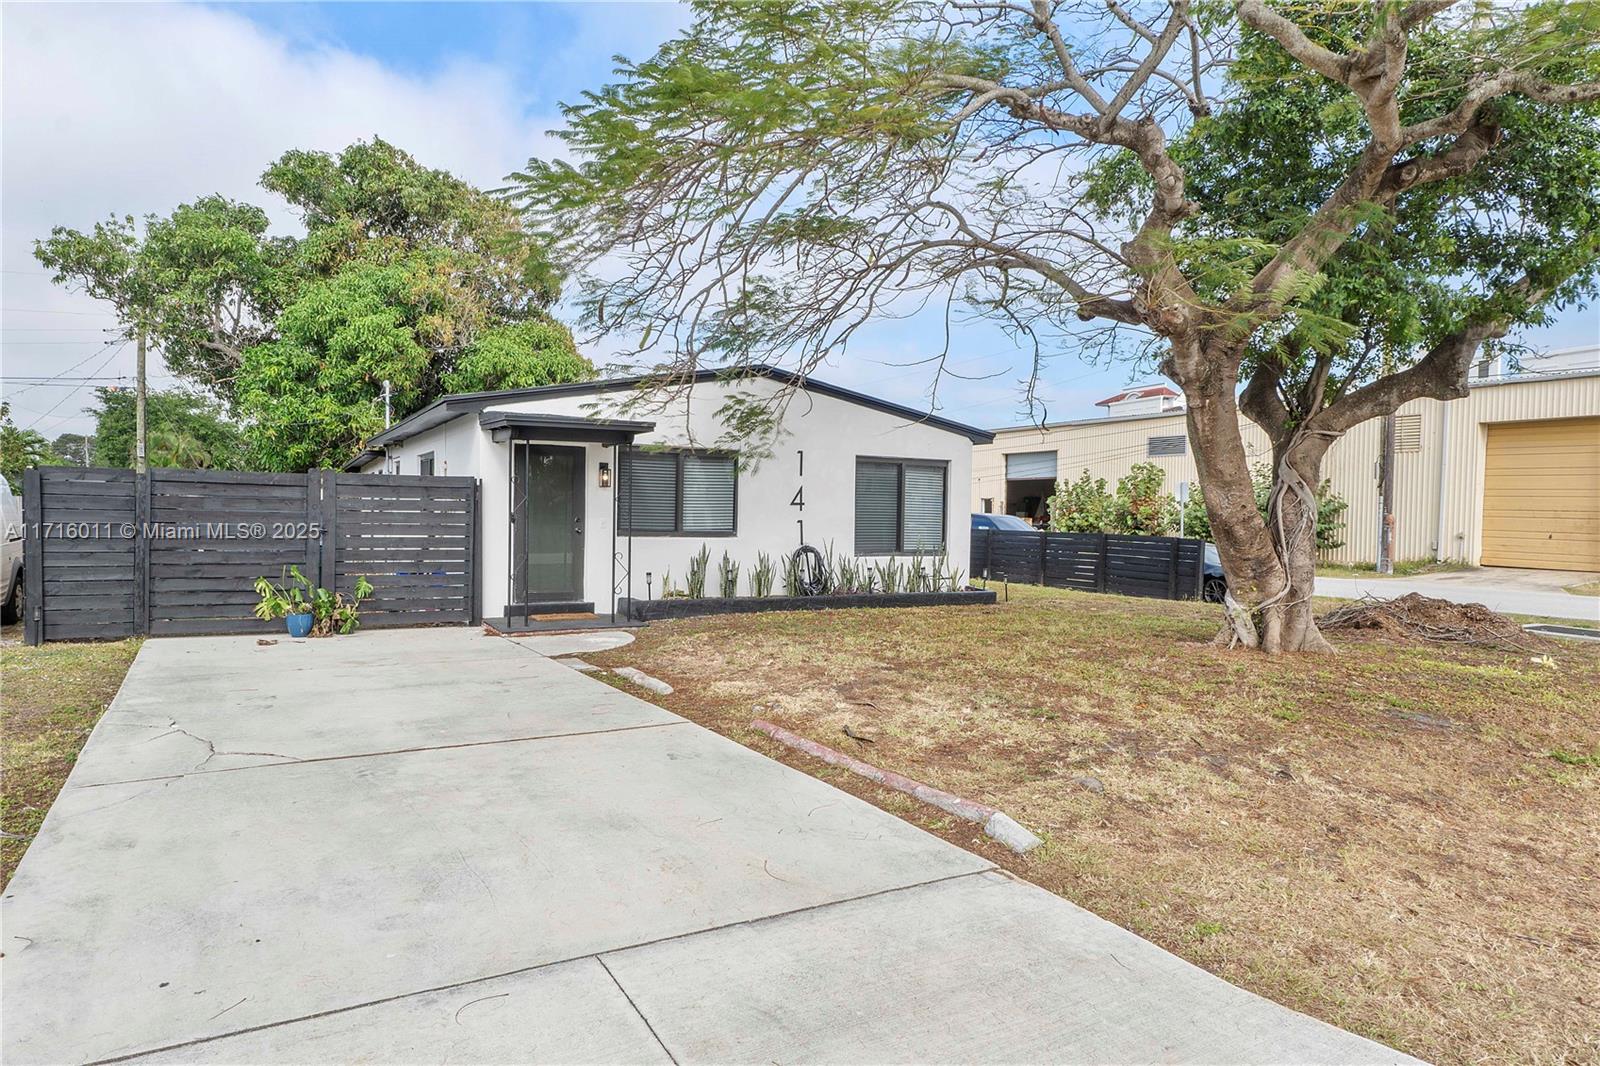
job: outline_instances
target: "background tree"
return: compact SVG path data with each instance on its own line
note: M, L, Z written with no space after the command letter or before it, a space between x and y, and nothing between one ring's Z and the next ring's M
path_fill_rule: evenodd
M55 453L50 444L42 435L30 429L19 429L12 420L9 402L0 401L0 471L15 493L20 493L22 488L22 473L26 468L60 464L64 461Z
M226 418L221 406L203 396L179 391L153 391L147 394L147 458L151 466L197 468L238 469L242 467L245 452L242 431ZM96 466L133 467L135 420L133 392L124 389L98 388L96 406L90 409L96 420L93 461Z
M542 238L527 228L515 208L441 170L426 168L394 146L377 139L352 145L339 154L291 150L266 170L261 185L289 201L306 229L303 237L270 237L265 210L219 196L204 197L161 218L111 218L86 233L60 227L35 247L38 260L56 271L56 279L112 302L129 333L145 327L173 374L217 397L240 420L254 464L285 471L339 464L382 423L382 381L392 382L394 415L402 417L446 391L468 391L579 380L593 375L567 330L548 313L562 281Z
M93 448L93 437L74 433L64 433L57 436L51 443L52 450L65 462L74 465L88 465L92 462Z
M1562 304L1591 296L1599 257L1600 156L1592 151L1600 91L1600 4L1453 5L1447 0L1357 4L1172 1L1145 18L1111 0L845 0L825 4L704 0L690 29L566 112L577 164L535 161L513 180L535 223L560 236L563 258L606 264L584 296L588 324L627 335L667 373L706 361L734 366L784 359L806 371L845 346L863 322L932 302L993 315L1042 352L1092 322L1134 338L1182 390L1211 524L1229 577L1231 638L1267 650L1328 648L1312 621L1315 493L1325 450L1352 427L1419 397L1459 397L1478 348ZM1270 518L1259 515L1238 422L1241 405L1275 443ZM1419 278L1410 324L1392 328L1396 300L1361 316L1360 299ZM1538 145L1574 144L1550 173L1537 166ZM1530 238L1500 259L1492 246L1523 225ZM1194 184L1208 145L1229 155ZM1417 255L1404 252L1408 233L1425 240ZM1296 124L1315 101L1315 122Z

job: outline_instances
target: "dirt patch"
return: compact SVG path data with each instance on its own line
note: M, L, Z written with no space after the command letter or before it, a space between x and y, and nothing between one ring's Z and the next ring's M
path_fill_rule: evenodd
M1212 647L1217 607L1010 587L1011 602L992 606L699 618L646 627L634 645L587 657L603 665L634 665L676 686L662 705L942 835L1232 981L1287 1005L1439 1063L1600 1063L1600 1004L1591 975L1599 970L1600 728L1592 696L1600 687L1600 648L1537 639L1534 652L1396 638L1381 628L1335 631L1338 656L1261 655ZM1003 809L1047 841L1028 857L1013 856L969 824L783 748L748 727L758 717L935 786Z
M1318 617L1318 625L1326 633L1344 630L1365 630L1404 640L1462 644L1511 650L1532 650L1544 646L1542 639L1527 633L1518 622L1477 603L1458 603L1411 593L1397 598L1386 600L1369 597L1339 607Z

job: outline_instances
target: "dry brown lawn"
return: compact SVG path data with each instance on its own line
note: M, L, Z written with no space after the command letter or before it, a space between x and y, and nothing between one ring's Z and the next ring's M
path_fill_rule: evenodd
M633 664L677 687L659 702L724 734L846 788L1110 919L1225 978L1292 1007L1438 1063L1598 1063L1600 1051L1600 648L1549 641L1547 655L1406 643L1341 633L1339 656L1267 658L1211 646L1217 608L1013 587L1011 603L988 608L831 611L698 619L650 626L633 645L590 658L602 664ZM1046 846L1020 859L943 813L782 748L747 727L757 717L1008 812L1046 838ZM845 737L846 724L875 744Z
M5 627L6 645L0 652L0 797L0 884L7 884L62 786L88 736L115 695L140 645L136 639L110 643L60 643L28 648L11 642L14 627Z

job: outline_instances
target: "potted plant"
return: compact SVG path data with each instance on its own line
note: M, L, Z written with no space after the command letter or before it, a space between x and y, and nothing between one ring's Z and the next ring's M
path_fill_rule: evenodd
M265 577L256 579L254 588L260 599L253 611L263 621L284 617L291 638L350 634L359 626L358 612L361 601L371 596L373 588L365 575L358 575L352 597L348 601L342 593L315 586L294 566L289 566L282 584L275 584Z

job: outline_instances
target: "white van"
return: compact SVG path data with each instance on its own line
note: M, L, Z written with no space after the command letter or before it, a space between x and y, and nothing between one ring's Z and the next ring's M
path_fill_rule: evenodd
M8 482L0 477L0 518L3 522L3 546L0 551L0 577L3 581L4 598L0 600L0 614L7 625L22 620L24 586L23 577L23 518L20 503L13 493Z

